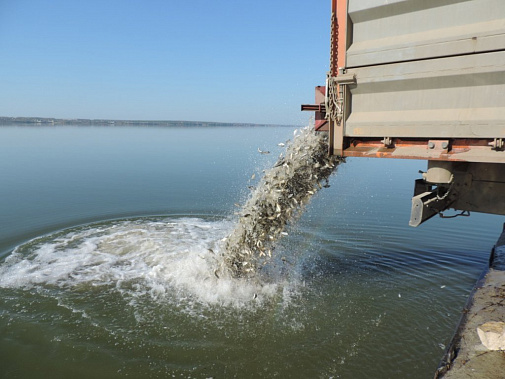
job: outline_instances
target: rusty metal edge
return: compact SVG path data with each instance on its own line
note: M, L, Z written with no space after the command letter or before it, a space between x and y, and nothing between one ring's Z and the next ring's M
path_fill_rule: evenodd
M440 148L439 139L418 139L410 138L406 139L392 138L390 144L386 145L384 140L374 139L367 139L345 138L345 147L342 155L346 157L391 158L398 159L412 159L429 160L478 162L489 163L505 163L505 152L502 150L496 150L489 146L493 139L472 139L458 138L446 139L448 146L444 149ZM434 149L428 148L431 142Z

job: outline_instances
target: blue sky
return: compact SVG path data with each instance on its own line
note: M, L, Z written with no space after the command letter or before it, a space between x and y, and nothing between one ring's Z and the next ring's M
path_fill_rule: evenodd
M311 114L299 111L300 103L313 103L314 85L323 84L328 65L330 1L222 0L135 0L0 0L0 116L29 116L33 117L188 120L290 124L305 125Z

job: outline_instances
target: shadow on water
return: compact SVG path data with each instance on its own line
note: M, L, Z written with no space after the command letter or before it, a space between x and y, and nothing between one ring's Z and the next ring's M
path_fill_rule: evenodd
M487 260L482 256L463 254L457 251L425 251L419 250L382 252L370 250L357 252L339 253L335 254L334 250L322 249L317 255L308 255L301 260L300 267L304 281L313 278L323 278L327 279L336 278L343 280L347 277L369 277L378 280L382 278L390 279L394 276L408 276L422 280L442 280L447 273L472 278L486 267Z

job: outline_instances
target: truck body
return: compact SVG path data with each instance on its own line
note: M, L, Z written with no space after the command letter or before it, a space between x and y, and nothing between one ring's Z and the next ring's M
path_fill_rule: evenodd
M316 87L316 105L302 106L302 110L316 110L316 129L329 131L330 138L329 154L347 157L362 157L422 159L427 161L427 169L415 183L410 226L417 226L429 218L450 208L460 211L463 216L472 211L505 215L505 0L332 0L330 66L325 86Z

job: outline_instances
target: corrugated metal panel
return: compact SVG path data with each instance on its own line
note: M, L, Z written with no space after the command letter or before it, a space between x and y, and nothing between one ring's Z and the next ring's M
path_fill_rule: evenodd
M350 87L350 114L345 124L344 137L375 137L456 138L505 138L505 51L489 53L383 65L349 69L348 72L356 74L357 85Z
M348 42L346 68L356 67L381 64L391 62L399 62L489 51L505 48L505 0L348 0L349 21L348 26Z

